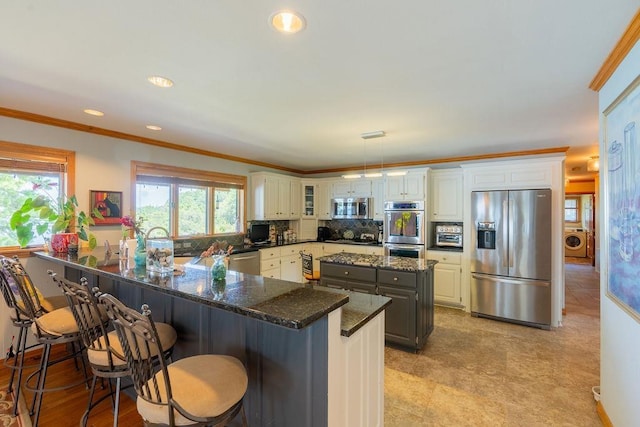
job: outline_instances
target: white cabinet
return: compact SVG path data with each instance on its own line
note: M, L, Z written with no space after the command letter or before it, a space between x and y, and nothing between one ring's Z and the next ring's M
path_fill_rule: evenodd
M371 181L372 187L373 211L372 219L380 221L384 221L384 192L385 182L381 177L380 179L374 179Z
M260 272L261 276L302 283L302 268L300 252L303 247L302 243L301 244L290 245L260 249Z
M259 250L260 256L260 275L266 277L275 278L280 279L280 250L279 246L274 248L267 248Z
M320 181L317 185L317 194L316 198L317 208L317 215L318 219L327 220L331 220L331 189L332 183L329 181Z
M461 253L442 251L428 251L427 258L439 261L434 267L434 297L435 303L461 307Z
M385 195L385 200L425 200L425 173L422 171L416 172L409 171L406 175L400 176L386 176Z
M431 217L432 221L463 221L463 177L462 170L436 170L432 171L430 176L431 196Z
M301 181L302 195L302 205L301 218L317 218L317 200L318 184L315 182L305 181Z
M273 220L296 219L300 218L301 200L301 185L299 179L294 178L282 175L263 173L251 174L251 184L253 199L253 220Z
M294 178L289 180L289 187L288 191L289 201L289 209L290 207L288 218L291 219L297 219L301 217L302 199L302 189L300 180ZM284 196L286 199L286 194Z
M300 248L295 254L288 255L281 258L280 271L280 279L290 281L301 283L303 282L302 277L302 265L301 256L299 253Z
M333 181L332 197L337 198L346 198L367 197L371 197L371 180L365 179L346 179L338 181Z

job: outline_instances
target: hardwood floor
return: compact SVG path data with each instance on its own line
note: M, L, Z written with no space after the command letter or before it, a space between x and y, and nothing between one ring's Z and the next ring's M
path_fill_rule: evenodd
M83 383L66 390L44 393L39 425L41 427L75 427L79 425L80 419L86 408L89 392ZM82 372L76 369L73 360L67 360L49 368L47 376L47 386L52 387L82 379ZM137 412L135 401L130 398L123 393L120 400L119 419L119 426L143 426L142 419ZM113 425L113 418L112 407L109 399L106 399L91 411L87 426L106 427ZM0 383L4 388L8 383L10 370L0 363ZM36 350L28 353L29 359L28 364L37 364L39 360L40 350ZM52 357L62 355L65 351L64 346L53 349ZM24 390L25 403L30 406L33 394ZM108 394L108 388L102 389L98 387L96 397Z

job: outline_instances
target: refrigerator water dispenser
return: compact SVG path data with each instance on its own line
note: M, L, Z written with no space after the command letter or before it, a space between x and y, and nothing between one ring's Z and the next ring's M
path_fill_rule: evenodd
M479 222L477 225L477 249L496 249L496 237L495 222Z

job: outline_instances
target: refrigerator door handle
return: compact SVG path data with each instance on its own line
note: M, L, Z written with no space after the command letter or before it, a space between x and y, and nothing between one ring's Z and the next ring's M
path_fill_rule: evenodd
M509 232L508 225L504 222L508 220L508 204L508 200L504 200L502 207L502 235L502 243L500 246L499 244L501 253L500 256L502 260L502 267L509 268L508 262L509 264L508 243L508 236Z
M498 276L488 275L476 273L472 273L472 279L485 280L495 282L505 283L512 284L521 284L532 285L536 286L549 287L551 283L549 281L530 279L520 278L516 279L512 278L508 278L503 276Z
M508 249L509 269L513 268L514 264L514 245L511 240L514 235L514 201L509 198L508 205L508 230L509 240L507 240Z

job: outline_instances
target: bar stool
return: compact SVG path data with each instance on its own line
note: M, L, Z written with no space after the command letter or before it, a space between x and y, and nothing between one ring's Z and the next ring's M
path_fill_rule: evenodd
M17 306L21 308L26 317L31 323L30 327L35 337L37 343L43 345L42 355L38 370L30 374L25 380L25 388L34 393L29 414L34 417L32 422L34 427L38 425L42 401L44 392L63 390L87 382L86 368L82 353L79 330L69 307L59 308L48 312L44 312L34 285L21 263L16 261L10 262L6 258L2 260L3 267L16 285L20 299ZM72 382L59 387L45 388L47 370L50 366L71 358L80 358L84 376L83 380ZM50 361L51 347L57 344L68 344L71 348L71 353ZM31 384L31 380L35 378L35 386Z
M248 383L246 371L242 363L234 357L223 355L200 355L188 357L168 364L163 355L162 346L155 323L152 319L150 309L146 304L142 306L142 314L127 307L110 294L98 294L99 301L104 304L117 333L127 361L138 397L137 408L146 425L188 425L192 426L223 425L234 418L241 411L243 426L247 426L243 405L243 399ZM147 356L154 353L160 355L157 359L159 363L153 363Z
M22 303L17 286L10 273L5 267L5 263L9 263L20 262L18 258L11 259L0 255L0 287L6 304L8 308L9 317L13 325L19 329L18 338L14 354L11 349L4 361L4 365L11 370L7 391L11 394L14 390L13 386L16 372L17 372L17 383L15 389L15 397L14 401L19 401L22 384L22 377L23 369L35 366L37 365L24 365L24 360L25 352L39 345L39 344L27 346L28 329L32 326L32 321L25 312L24 304ZM40 307L42 314L67 306L67 301L64 295L45 297L34 287L35 291L33 296L35 305ZM13 415L17 417L18 405L14 405ZM12 357L14 358L13 365L8 362ZM13 341L10 347L13 348Z
M302 265L302 269L303 277L308 281L313 284L317 284L320 279L320 271L313 271L313 258L312 254L301 251Z
M93 373L93 378L86 410L81 419L81 425L86 426L91 409L107 398L111 397L114 408L114 416L113 425L118 426L119 403L120 393L122 389L121 379L127 377L130 373L115 331L107 331L109 320L104 307L98 301L94 294L99 288L90 289L86 279L82 277L79 284L56 276L58 275L49 269L48 273L52 279L63 291L79 328L83 343L87 351L87 357ZM177 338L177 333L173 327L164 323L156 323L157 330L165 357L170 358ZM98 378L109 380L110 393L93 402L94 394ZM111 387L111 378L116 380L115 391ZM153 358L158 354L152 354Z

